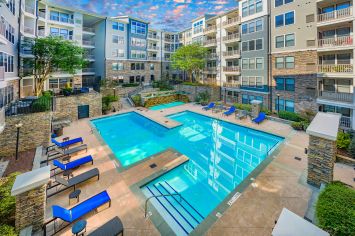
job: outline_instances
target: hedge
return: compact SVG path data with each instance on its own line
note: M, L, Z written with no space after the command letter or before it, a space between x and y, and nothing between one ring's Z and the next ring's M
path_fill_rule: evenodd
M329 184L326 187L320 194L316 206L316 213L319 227L323 229L331 234L336 236L355 235L355 190L348 187L344 184L340 182L336 181Z
M14 173L8 176L9 177L0 178L0 218L1 224L5 224L14 225L15 219L15 197L11 195L11 190L17 175L20 173Z
M299 114L292 112L284 111L280 111L278 114L279 118L292 121L296 122L300 122L304 120Z
M122 84L122 87L138 87L139 85L139 83L125 83L127 84Z

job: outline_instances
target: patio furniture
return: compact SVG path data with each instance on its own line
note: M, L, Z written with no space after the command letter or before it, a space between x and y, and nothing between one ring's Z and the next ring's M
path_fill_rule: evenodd
M242 119L247 118L247 111L243 110L237 110L236 114L235 115L236 118L241 120Z
M86 220L79 220L79 221L75 223L72 227L72 233L77 236L81 234L84 235L84 232L86 232L86 228L87 222ZM85 231L82 233L80 232Z
M221 104L217 105L216 105L212 108L212 112L214 113L218 113L224 110L224 106Z
M258 124L259 124L265 120L266 118L266 117L265 113L261 112L260 112L258 116L259 117L254 118L252 121Z
M55 195L72 187L75 191L76 186L92 178L97 177L99 181L100 175L99 170L96 168L95 168L88 171L74 177L67 180L64 179L57 176L55 176L55 181L57 184L50 186L47 188L47 192L51 189L56 188L56 190L54 193L47 194L47 198L51 197ZM58 190L57 188L58 186L59 188Z
M224 112L223 115L228 116L233 114L236 110L235 106L231 106L228 111Z
M87 151L87 145L85 144L81 144L83 145L78 146L68 149L60 149L56 147L55 148L53 151L53 152L47 154L47 160L43 162L47 162L47 166L49 162L50 161L72 155L73 154L77 153L84 150Z
M71 199L76 199L78 203L79 201L79 196L80 198L81 191L80 189L76 189L76 190L70 193L69 196L69 206L70 204Z
M59 169L63 171L70 170L77 168L83 165L91 162L92 166L93 164L93 157L90 155L83 157L65 164L57 160L53 160L53 165L56 167L50 171L53 171L54 173L51 177L55 175L62 173L60 172L56 173L56 170Z
M92 232L87 235L90 236L99 236L103 235L108 236L114 236L121 235L123 236L124 230L122 222L118 216L115 217L107 222L103 225L98 228Z
M72 145L79 143L83 143L83 141L82 137L80 137L78 138L73 139L62 141L64 142L59 142L53 138L51 138L51 142L55 144L57 146L61 148L66 148Z
M208 110L212 109L213 107L214 109L215 103L212 102L208 105L203 107L202 109L207 111Z
M44 223L43 227L44 231L45 236L47 232L47 225L54 222L54 234L56 234L71 224L74 223L87 214L92 211L108 203L111 208L111 199L106 190L100 193L91 197L69 209L66 209L60 206L56 205L52 205L52 210L53 218L45 223ZM63 221L59 228L56 228L56 223L58 219Z
M73 172L70 168L69 170L65 170L63 173L63 177L67 177L68 180L69 178L74 176L73 173Z

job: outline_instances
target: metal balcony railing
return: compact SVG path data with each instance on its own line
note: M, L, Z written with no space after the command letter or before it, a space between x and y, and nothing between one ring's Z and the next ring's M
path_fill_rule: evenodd
M83 27L83 31L86 32L95 33L95 29L90 27Z
M161 38L157 35L148 34L148 39L156 39L157 40Z
M52 16L51 15L50 20L64 23L74 24L74 20L69 18L56 16Z
M333 38L322 39L318 40L318 46L321 48L326 48L330 47L330 48L334 47L349 46L353 45L353 36L349 35L350 36L333 37Z
M38 16L42 18L46 19L46 12L38 11Z
M90 40L83 40L82 43L83 45L90 46L95 46L95 42Z
M160 59L160 57L154 57L148 56L148 60L157 61L161 60Z
M352 127L351 122L351 118L349 117L342 116L340 120L340 127L342 128L346 128L351 129Z
M45 30L38 30L38 36L43 37L45 37Z
M90 73L95 72L95 68L84 68L83 67L82 72L86 73Z
M205 72L210 73L216 73L217 72L217 68L215 67L206 67L202 70Z
M159 47L157 46L148 46L148 49L151 50L159 50Z
M318 65L318 72L323 73L352 73L353 71L353 65L351 64L325 64L321 65Z
M24 32L29 34L33 35L35 30L33 29L35 28L31 27L24 26Z
M318 16L318 22L327 22L331 21L348 17L352 16L353 12L352 14L353 10L352 7L348 7L348 8L337 10L331 12L320 14Z
M343 102L352 103L353 101L353 94L351 93L331 92L333 91L319 91L319 98L320 98L328 100Z

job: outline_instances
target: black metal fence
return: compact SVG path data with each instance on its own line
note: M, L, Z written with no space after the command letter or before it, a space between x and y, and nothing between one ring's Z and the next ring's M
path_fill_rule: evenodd
M38 112L53 111L53 97L41 96L43 97L37 98L31 98L21 99L16 101L9 104L5 107L5 116L11 116L23 114L37 113Z

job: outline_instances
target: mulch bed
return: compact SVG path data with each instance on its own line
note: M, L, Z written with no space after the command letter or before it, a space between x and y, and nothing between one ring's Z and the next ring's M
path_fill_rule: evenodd
M4 173L4 176L8 176L10 174L14 172L21 172L23 173L32 170L33 162L35 154L36 149L32 149L32 150L21 152L19 154L18 160L15 160L16 157L14 156L6 158L3 159L9 161L9 163Z
M337 149L337 154L338 154L351 158L351 156L349 152L347 150L343 149Z

